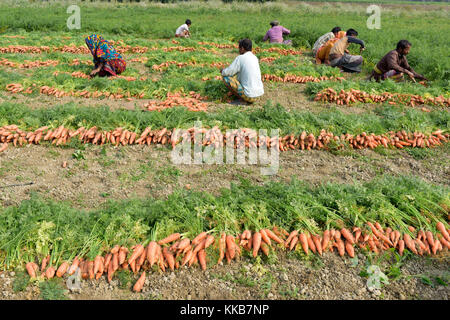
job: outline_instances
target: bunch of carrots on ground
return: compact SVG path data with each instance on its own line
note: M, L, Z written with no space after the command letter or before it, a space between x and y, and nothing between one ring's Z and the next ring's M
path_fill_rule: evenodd
M441 95L437 97L431 97L425 98L419 95L405 94L393 93L385 92L381 94L370 94L366 92L354 89L348 91L342 90L338 93L332 88L327 88L317 93L314 99L315 101L332 102L341 105L347 105L358 102L367 103L380 103L387 102L390 104L403 104L413 106L426 104L450 107L450 98L445 98Z
M335 148L343 148L345 141L350 148L358 149L369 148L373 149L379 146L401 148L407 147L428 148L440 145L447 142L450 138L450 133L445 133L441 130L437 130L428 135L418 132L408 133L403 130L397 132L391 131L386 134L380 135L362 133L357 135L345 134L338 136L323 129L317 137L304 131L298 135L286 135L282 137L267 137L259 136L256 130L246 128L238 130L230 131L223 135L221 131L217 126L210 129L193 127L185 130L175 129L171 130L166 128L152 130L149 126L140 134L120 127L109 131L100 130L95 126L88 129L82 127L75 130L66 128L62 125L54 129L45 126L33 131L23 131L16 125L0 126L0 152L6 150L10 142L15 146L27 144L38 144L42 141L46 141L57 146L68 143L71 139L77 136L82 143L89 143L101 145L108 143L113 145L156 144L171 144L173 149L178 144L187 142L207 146L222 147L229 143L236 149L267 147L285 151L299 149L303 150L322 149L327 149L331 142L335 142ZM192 104L192 108L207 108L198 100L203 98L192 92L190 98L176 96L172 99L183 99ZM180 102L170 101L175 104Z
M207 270L207 262L206 249L212 246L219 250L218 265L226 258L228 264L242 255L242 250L247 250L255 259L260 252L266 256L277 247L293 250L302 249L307 256L310 252L321 255L325 252L336 250L341 257L347 253L352 259L355 255L355 246L364 249L368 249L376 254L390 248L396 248L401 256L405 249L409 249L412 253L422 255L426 254L433 255L450 248L450 230L441 222L437 222L436 228L439 232L435 235L430 231L417 230L410 225L409 230L413 237L406 233L401 233L388 227L384 229L378 222L373 223L367 222L367 229L354 227L350 230L345 228L339 229L327 229L320 235L294 230L289 233L282 228L274 227L272 229L264 228L254 232L247 230L236 236L222 232L218 239L207 232L201 232L192 241L178 233L174 233L159 241L150 241L146 246L139 244L131 247L131 251L124 246L115 245L105 256L97 255L93 261L75 257L71 264L65 260L58 268L54 267L49 256L42 260L40 270L41 276L49 279L55 276L61 277L66 274L73 275L79 267L83 279L98 279L105 273L109 283L117 270L130 270L136 274L143 269L142 273L132 289L137 292L141 291L145 281L146 274L154 265L165 273L166 269L174 270L186 266L199 265L202 270ZM36 278L39 273L39 265L33 261L26 264L26 270L31 278Z

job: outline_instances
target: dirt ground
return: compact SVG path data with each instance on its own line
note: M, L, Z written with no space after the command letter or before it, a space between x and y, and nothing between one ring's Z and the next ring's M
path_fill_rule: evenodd
M448 300L450 296L450 288L442 283L450 280L448 255L431 258L427 257L418 258L410 256L398 261L388 254L375 259L360 253L353 259L339 257L336 253L326 252L323 257L311 256L298 256L281 253L271 256L267 262L243 257L241 261L235 262L229 265L213 265L204 272L197 267L185 268L173 271L148 273L142 293L134 293L131 289L139 275L134 275L130 272L123 272L108 283L104 277L98 280L81 280L80 289L69 290L66 284L67 278L55 281L60 289L59 299L84 300L157 300L252 300L256 299L273 300L430 300ZM24 290L15 292L17 277L16 272L2 272L0 276L0 299L9 300L25 300L44 299L50 295L49 290L40 286L38 282L30 283ZM379 288L368 288L367 266L375 263L380 266L383 272L391 277L390 281Z

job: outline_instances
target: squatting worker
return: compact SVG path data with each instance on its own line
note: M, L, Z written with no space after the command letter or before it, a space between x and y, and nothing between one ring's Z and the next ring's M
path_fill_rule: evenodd
M220 71L226 85L231 91L234 94L246 102L251 103L255 102L257 98L263 95L264 91L258 59L252 52L252 42L248 39L243 39L239 41L239 56L237 56L230 66Z
M278 43L287 45L291 45L293 41L289 40L283 40L283 35L287 35L290 34L290 30L285 28L284 27L279 25L279 23L277 20L270 22L271 27L267 32L263 38L263 42L267 41L268 39L270 43Z
M390 78L398 82L404 80L403 78L404 74L407 74L411 80L415 81L415 78L422 80L427 80L425 77L415 72L409 65L406 56L410 52L411 44L408 40L402 40L397 43L396 49L389 52L382 58L374 68L370 77L369 78L370 81L373 77L378 82L385 79Z
M185 24L183 24L179 27L177 29L175 35L175 37L182 37L187 38L191 35L190 34L189 28L191 24L191 20L189 19L188 18L185 22Z
M338 67L342 70L346 72L361 72L361 66L363 62L363 57L359 55L349 55L348 47L351 43L360 44L360 53L365 49L365 45L363 41L357 38L358 32L353 29L349 29L344 37L338 40L333 46L330 51L329 56L330 65L333 67Z
M313 53L315 57L317 53L320 48L330 40L334 38L338 38L339 39L345 36L346 32L345 31L341 31L341 28L337 26L332 29L331 32L329 32L321 36L314 44L313 49Z
M125 71L126 67L126 62L119 53L117 53L113 46L106 40L102 36L95 34L93 34L84 39L90 51L93 56L94 68L90 74L91 77L98 75L102 77L109 75L115 76Z

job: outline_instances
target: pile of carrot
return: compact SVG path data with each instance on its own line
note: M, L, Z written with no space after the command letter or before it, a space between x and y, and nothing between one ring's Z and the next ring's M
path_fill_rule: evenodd
M321 77L307 76L285 75L284 77L280 77L275 75L267 74L262 75L262 81L284 82L297 83L317 82L330 80L334 80L341 81L346 79L342 77L336 77L330 76L332 77L322 76Z
M99 91L91 92L86 90L82 91L72 91L68 92L63 90L47 86L42 86L38 88L40 94L44 94L50 96L54 96L59 98L69 96L75 97L94 98L98 98L102 97L110 99L126 99L130 100L133 98L140 99L144 98L145 94L144 92L135 95L131 95L130 92L120 93L113 93L106 91ZM21 84L15 84L13 83L6 86L6 90L12 93L24 93L29 94L33 93L33 88L38 87L34 84L26 89L25 90ZM129 76L125 78L129 81L133 80L128 80Z
M90 78L90 76L80 71L76 71L71 73L69 72L64 72L56 71L52 74L55 76L57 76L59 74L68 74L75 78L91 79ZM109 80L120 79L124 79L130 82L132 81L136 81L137 79L134 77L125 76L119 75L114 76L107 77L105 78ZM146 80L146 77L141 77L140 80Z
M60 52L78 54L86 54L90 53L89 49L85 46L69 46L65 45L60 47L37 46L11 45L7 47L0 47L0 53L30 53L39 54L45 52ZM119 46L115 48L117 52L122 53L145 53L150 50L158 50L158 48L151 48L138 46L132 47L128 45L123 46Z
M55 66L59 64L59 61L55 60L39 61L27 61L23 64L12 62L4 58L0 59L0 65L2 65L7 66L12 68L27 69L42 67L51 66Z
M347 91L342 89L339 93L330 87L317 93L314 99L316 101L329 102L333 102L339 105L347 105L358 102L367 103L380 103L387 102L390 104L403 104L412 106L426 104L444 106L450 106L450 98L445 98L441 95L437 97L424 98L419 95L392 93L385 92L381 94L370 94L366 92L354 89Z
M148 126L138 137L138 133L121 128L108 131L99 130L95 127L87 129L83 127L76 130L69 129L62 126L52 130L46 126L30 132L20 130L17 125L0 126L0 142L4 144L0 147L0 151L4 151L11 142L14 146L28 144L38 144L42 141L47 141L53 144L59 145L67 143L72 138L78 135L81 142L102 145L109 142L114 145L153 144L164 144L169 143L174 147L185 139L189 139L193 143L200 143L204 146L212 145L219 148L229 143L233 145L235 149L247 148L251 147L255 148L264 146L277 148L281 151L300 149L302 150L323 149L327 150L329 143L334 142L336 148L343 148L345 142L353 149L374 148L381 146L387 148L392 147L401 149L405 147L430 148L447 142L450 138L450 133L445 133L441 130L437 130L428 135L419 132L407 133L403 130L397 132L391 131L386 134L380 135L362 133L357 135L345 134L338 136L323 129L317 137L304 131L298 135L286 135L282 137L267 137L259 136L256 130L246 128L227 132L224 136L217 126L211 129L200 129L193 127L186 130L181 135L178 129L169 130L165 128L158 130L153 130ZM197 100L201 97L191 91L192 98L179 98L175 99L193 99Z
M181 93L168 93L167 98L163 101L151 101L142 106L149 111L159 111L176 106L183 106L187 108L191 111L207 111L208 103L203 101L207 99L207 97L203 97L199 94L192 91L188 93L189 95Z
M241 234L233 235L223 232L216 238L207 232L201 232L192 240L177 233L172 234L165 238L158 241L150 241L145 247L142 243L135 245L129 249L124 246L116 245L103 256L98 254L93 260L86 260L77 256L72 262L64 261L58 267L52 261L50 255L44 258L39 266L35 261L26 262L26 270L31 278L39 277L50 279L54 277L62 277L66 274L73 275L79 267L82 279L99 279L105 274L109 283L117 270L130 270L136 274L142 270L141 275L132 289L137 292L141 291L145 282L146 272L156 268L164 272L169 269L173 271L185 266L189 267L197 265L203 270L207 270L207 256L206 249L210 247L219 251L219 255L216 264L220 265L225 257L228 264L242 256L242 251L246 250L255 258L260 254L267 256L278 247L288 250L302 250L307 256L309 253L322 255L326 252L335 250L341 256L347 255L352 258L355 256L355 248L367 249L377 254L382 251L394 247L402 256L406 248L417 255L435 255L450 248L450 230L441 222L437 222L436 227L438 231L434 236L431 231L417 230L410 225L408 233L402 233L389 227L384 229L378 222L372 223L367 221L366 228L354 227L350 230L346 228L339 229L327 229L321 235L295 230L289 233L282 228L274 227L272 229L264 228L256 231L244 230Z
M171 65L175 65L179 68L190 66L199 66L203 67L207 66L209 67L224 68L226 64L222 63L219 63L215 62L207 64L201 63L203 64L196 63L195 61L187 62L167 61L158 65L154 65L153 64L152 69L158 71L162 70L170 66Z
M201 41L197 43L201 45L206 45L213 46L217 48L222 49L238 48L238 45L236 44L220 44L212 42L203 42Z

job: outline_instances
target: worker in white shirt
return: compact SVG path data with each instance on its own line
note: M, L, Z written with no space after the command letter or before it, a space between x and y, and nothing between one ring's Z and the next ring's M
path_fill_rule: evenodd
M252 42L248 39L239 40L239 51L240 55L236 57L230 66L222 70L221 73L224 82L231 92L246 102L251 103L255 102L257 98L263 95L264 91L258 59L252 52Z
M184 24L177 28L175 35L175 37L181 37L188 38L190 35L189 28L191 24L191 20L187 19Z

